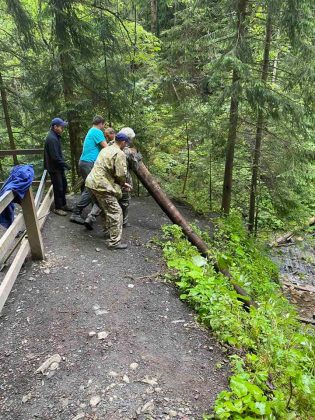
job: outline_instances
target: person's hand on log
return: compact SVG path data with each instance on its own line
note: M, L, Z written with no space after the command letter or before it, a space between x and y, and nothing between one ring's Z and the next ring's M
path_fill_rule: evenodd
M123 190L126 191L130 191L132 190L132 186L126 182L125 182L122 187Z

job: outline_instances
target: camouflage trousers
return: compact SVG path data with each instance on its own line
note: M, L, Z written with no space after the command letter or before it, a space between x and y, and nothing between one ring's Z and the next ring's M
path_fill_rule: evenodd
M118 201L121 207L123 215L123 225L126 225L128 222L129 208L131 197L131 196L130 192L124 191L122 193L122 198ZM101 213L104 218L106 218L105 214L102 211L97 204L94 204L90 212L87 217L89 219L89 223L92 224L96 221L96 219Z
M121 241L123 220L122 210L120 206L116 197L108 193L91 189L91 191L96 198L103 212L103 214L107 216L103 218L104 230L109 232L110 237L108 243L109 246L113 246L117 244Z
M129 203L130 205L131 196L130 192L122 190L122 197L119 201L119 203L122 209L123 215L123 225L125 225L128 223Z

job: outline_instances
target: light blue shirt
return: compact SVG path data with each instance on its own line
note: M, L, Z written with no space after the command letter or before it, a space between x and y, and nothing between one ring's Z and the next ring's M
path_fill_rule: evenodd
M95 162L101 149L100 145L99 145L101 142L106 140L103 131L98 128L94 127L92 127L88 132L85 138L83 145L83 150L81 155L80 160L90 162Z

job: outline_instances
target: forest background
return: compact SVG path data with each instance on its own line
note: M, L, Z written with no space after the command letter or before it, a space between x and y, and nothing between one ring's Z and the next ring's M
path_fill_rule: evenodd
M126 0L0 0L0 133L1 149L41 148L52 118L58 116L68 120L70 124L63 137L65 154L72 167L68 174L70 186L76 184L78 163L84 137L95 114L100 114L117 130L124 126L132 126L137 134L135 145L143 154L145 163L167 192L174 198L190 204L194 209L203 213L232 213L230 218L221 218L214 239L204 236L219 264L227 265L233 277L259 305L246 312L227 278L216 272L187 241L178 227L164 227L163 253L173 279L182 293L180 297L194 307L201 321L212 329L220 341L230 346L232 372L229 391L220 392L215 405L217 418L259 418L278 419L313 418L315 403L314 330L301 324L293 306L284 298L278 282L278 269L265 254L265 250L243 229L264 236L274 230L288 230L315 215L315 136L314 132L315 90L315 15L314 0ZM5 179L13 164L33 162L37 176L41 175L43 163L40 156L0 159L0 178Z
M0 113L0 134L1 148L41 148L52 117L59 116L69 121L69 128L64 136L65 153L73 168L69 176L74 185L83 139L95 114L103 115L112 127L132 126L137 134L136 145L143 155L147 166L171 196L189 203L197 210L205 213L222 210L227 214L233 208L241 212L251 231L281 229L312 216L315 210L314 129L315 80L314 7L312 0L274 0L260 1L238 0L139 0L135 1L67 0L0 0L0 79L2 106ZM6 177L12 165L12 157L0 160L1 179ZM36 163L37 176L42 170L42 161L39 156ZM34 157L18 157L19 162L34 161Z

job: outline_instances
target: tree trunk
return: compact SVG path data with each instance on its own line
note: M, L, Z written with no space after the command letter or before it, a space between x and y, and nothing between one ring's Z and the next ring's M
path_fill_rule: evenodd
M71 160L72 174L72 185L74 185L76 176L75 172L78 172L78 164L81 153L80 128L80 118L78 112L74 108L73 99L74 101L72 65L71 58L67 52L60 51L60 63L62 76L63 86L63 93L67 111L67 117L69 124L68 126L70 143Z
M248 307L252 306L257 307L257 305L243 288L236 283L232 276L226 269L221 267L214 259L208 246L199 235L196 234L188 222L171 201L153 177L144 164L141 161L133 166L133 171L141 182L164 212L170 219L175 224L179 225L187 238L199 251L203 256L213 263L214 268L216 271L221 273L228 278L232 286L240 296L239 299L243 302L244 306Z
M187 160L186 165L186 170L185 174L183 187L182 192L183 195L185 192L188 179L189 172L190 166L190 148L188 132L188 127L187 120L185 123L186 139Z
M11 121L9 113L9 109L8 105L7 96L5 88L3 81L2 75L0 72L0 86L1 98L4 114L7 131L9 139L10 147L12 150L16 150L15 140L14 139L12 130ZM18 160L16 155L12 155L14 165L18 165Z
M158 29L157 24L158 20L157 15L157 0L151 0L151 31L153 34L158 35Z
M74 85L74 81L76 76L75 71L75 67L70 53L71 43L71 37L69 34L69 13L66 6L70 2L55 0L52 2L54 5L55 29L56 43L58 48L60 68L62 79L63 94L66 107L68 123L69 123L68 128L70 144L72 175L72 186L74 186L76 177L76 172L78 172L78 164L81 152L80 129L80 116L75 108Z
M226 152L226 158L224 178L223 187L223 191L221 208L224 214L229 214L231 204L232 184L233 174L234 152L237 134L239 99L239 89L240 77L238 71L234 68L232 79L232 90L230 108L229 129ZM237 26L236 41L238 45L236 47L236 54L237 58L241 59L241 54L240 54L242 46L240 45L245 34L246 29L245 24L246 11L248 0L238 0L237 7L238 22Z
M255 144L253 160L252 175L250 192L249 215L248 229L252 233L254 229L255 219L256 200L257 186L258 177L260 160L261 150L261 145L263 136L264 116L263 110L260 106L258 110ZM268 72L270 49L271 44L272 26L272 22L270 14L268 14L266 25L265 43L261 77L262 82L265 84L267 80L268 76Z

